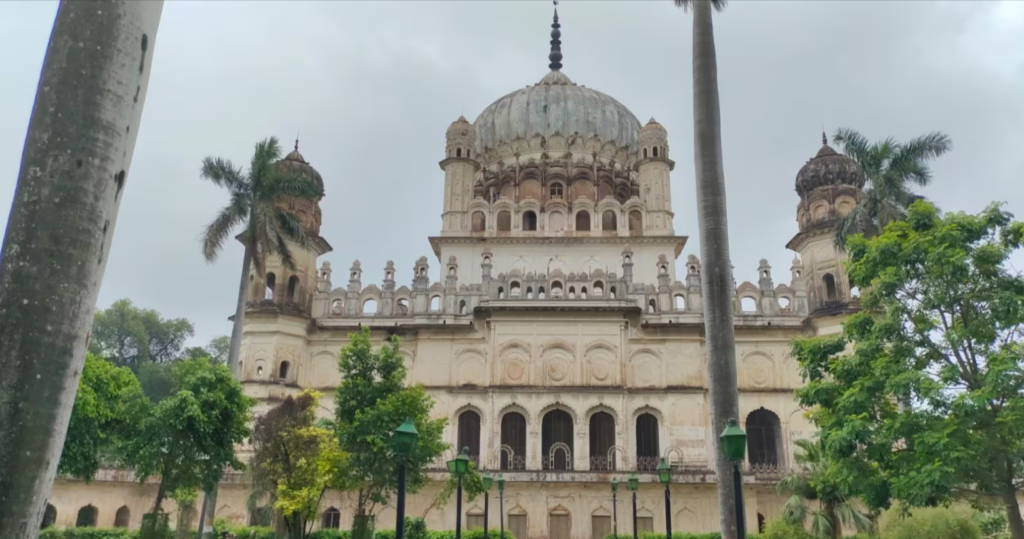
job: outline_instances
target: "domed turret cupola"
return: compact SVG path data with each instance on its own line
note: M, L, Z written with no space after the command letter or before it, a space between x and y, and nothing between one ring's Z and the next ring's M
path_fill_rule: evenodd
M468 122L464 116L460 116L456 121L451 124L446 133L446 158L464 158L471 159L476 142L476 131L473 125Z
M850 213L861 200L866 179L860 166L852 159L837 152L829 146L824 132L822 138L823 146L799 171L796 177L796 190L800 198L797 210L798 232L786 247L799 253L803 268L794 270L794 290L806 289L809 312L816 317L840 314L858 307L852 295L844 265L846 253L834 245L834 232L837 221Z
M314 200L284 199L280 203L284 208L298 216L304 227L314 235L319 235L321 224L321 210L318 201L324 197L324 184L321 174L307 162L298 150L298 140L296 140L294 150L275 164L279 171L307 179L316 186L319 196Z
M673 218L670 183L670 173L674 167L674 162L668 158L667 130L653 118L646 124L639 132L638 159L635 166L639 179L640 198L646 206L646 218L643 229L646 235L673 235Z
M814 157L809 160L798 172L795 186L800 199L797 215L800 231L833 226L836 220L849 214L860 200L866 179L859 165L852 159L837 152L828 145L824 132L822 138L823 145Z
M639 131L640 160L651 158L668 158L667 132L665 128L652 117L647 124Z
M445 173L445 187L444 210L442 216L442 234L461 234L467 232L470 226L468 215L469 204L473 199L473 179L479 167L475 159L476 129L464 116L460 116L446 131L446 143L445 158L438 164Z

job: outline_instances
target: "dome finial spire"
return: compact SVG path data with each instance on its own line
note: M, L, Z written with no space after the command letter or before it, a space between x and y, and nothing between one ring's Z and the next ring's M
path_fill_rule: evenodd
M294 147L294 151L296 151L297 153L299 146L299 132L297 129L297 132Z
M822 129L822 141L823 145L827 145L829 143L828 142L825 129L823 124Z
M551 49L549 55L550 62L549 67L552 71L559 71L562 66L561 61L563 56L560 47L561 43L560 38L560 34L557 10L558 0L553 1L555 6L551 35Z

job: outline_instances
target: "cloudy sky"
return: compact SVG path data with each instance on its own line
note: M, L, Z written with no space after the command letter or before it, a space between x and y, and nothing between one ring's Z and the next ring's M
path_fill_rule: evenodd
M510 91L536 82L546 73L551 2L372 2L172 1L165 3L144 115L100 299L100 308L123 296L168 316L185 316L197 325L196 343L229 332L242 248L231 245L213 266L203 261L197 239L204 225L227 200L226 193L198 179L200 160L209 154L247 163L254 142L273 134L289 144L301 132L301 151L326 179L322 233L335 248L325 259L344 270L357 257L365 268L364 284L381 281L386 260L395 260L399 282L411 281L414 259L431 251L425 237L440 230L443 175L437 165L443 154L445 128L463 112L471 121L488 104ZM755 280L758 258L768 258L778 281L787 278L792 255L783 247L796 231L794 175L820 145L821 128L854 127L872 139L893 136L903 140L934 129L947 132L955 150L934 164L935 182L923 192L947 210L977 211L996 199L1024 218L1024 2L797 2L735 1L715 19L732 252L738 281ZM642 122L653 116L667 128L677 165L672 177L676 232L691 237L682 256L698 252L692 155L691 19L667 0L561 2L564 70L575 82L601 90L629 106ZM14 191L26 128L57 2L34 0L0 2L0 207L8 208Z

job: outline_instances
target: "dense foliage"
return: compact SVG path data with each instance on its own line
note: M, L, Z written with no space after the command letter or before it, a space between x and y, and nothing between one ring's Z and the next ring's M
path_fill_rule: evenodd
M181 358L185 347L185 341L194 334L194 328L191 322L183 318L165 319L155 310L135 307L129 299L122 299L114 302L108 309L97 311L88 343L89 351L108 360L118 366L126 366L136 371L141 364L148 362L162 362Z
M375 350L370 341L370 330L365 328L360 332L349 335L350 342L340 352L339 368L342 379L335 396L335 417L334 426L341 450L349 456L343 480L347 490L357 491L356 515L370 515L377 504L385 504L396 486L398 460L394 454L392 437L395 429L408 419L412 420L418 433L418 442L408 457L407 490L412 493L418 491L428 480L424 470L427 465L443 453L446 447L441 435L446 420L429 418L433 402L422 386L405 386L406 369L399 353L399 341L396 337Z
M949 508L945 507L915 508L908 515L902 515L899 509L892 509L883 516L881 539L979 539L983 537L980 529L974 518L973 512L964 507Z
M306 390L296 398L289 396L281 404L255 420L253 427L253 458L250 464L250 474L254 484L254 491L270 498L273 507L283 518L291 539L305 539L313 527L321 500L328 488L344 487L340 473L346 462L346 455L342 453L331 431L316 425L316 409L319 403L320 393Z
M855 498L851 498L850 484L841 476L836 475L837 466L829 458L821 441L796 440L794 458L797 468L778 482L776 491L789 497L783 509L785 523L802 528L807 521L813 536L818 539L835 538L842 536L842 526L849 526L861 532L869 532L874 528L869 516L862 512ZM784 524L775 524L780 530L784 528Z
M191 491L211 488L217 485L225 468L245 469L235 456L235 445L243 442L249 434L248 422L253 401L244 395L241 384L235 380L226 366L213 364L205 358L177 361L170 366L171 391L169 396L154 404L139 425L139 434L128 441L127 446L137 477L140 481L152 475L160 475L161 483L153 509L158 510L164 497L178 491Z
M104 462L124 463L124 444L137 433L136 425L146 412L146 402L139 382L128 368L119 367L93 354L87 354L57 472L90 481Z
M909 206L921 197L911 191L911 186L927 186L931 181L931 171L927 163L953 149L950 136L938 131L926 134L904 142L898 141L891 137L871 143L858 131L848 128L840 128L834 133L833 140L843 153L858 163L865 175L867 182L857 206L846 216L838 220L835 232L835 244L842 248L850 236L857 234L874 235L882 231L892 221L904 219Z
M871 507L886 507L892 498L913 506L932 505L964 496L986 495L1002 498L1013 538L1024 539L1024 528L1016 498L1024 471L1024 278L1007 270L1007 258L1024 243L1024 225L995 205L976 215L957 213L943 215L925 201L913 203L905 220L891 223L882 235L869 240L855 236L848 242L850 283L863 291L865 311L851 316L839 337L796 341L792 348L807 384L796 393L801 405L813 410L808 417L821 429L822 444L836 467L833 476L856 488Z

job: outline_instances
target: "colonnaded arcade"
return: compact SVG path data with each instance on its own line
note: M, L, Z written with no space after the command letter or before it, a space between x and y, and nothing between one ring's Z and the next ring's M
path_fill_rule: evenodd
M431 283L428 256L415 261L411 285L398 285L393 262L375 271L382 280L376 285L357 260L338 278L330 261L320 261L332 248L320 235L320 202L281 201L298 214L316 241L297 253L294 272L270 258L264 275L254 274L241 354L241 374L247 393L260 401L259 412L308 387L323 390L325 415L339 380L337 357L349 333L368 326L377 342L398 334L411 383L423 384L435 400L434 415L450 420L444 436L453 449L466 447L481 469L504 474L506 526L517 538L600 539L612 530L610 480L639 472L638 513L640 530L664 530L663 494L654 470L662 456L673 468L673 530L701 532L719 529L712 454L715 432L710 428L699 259L691 253L681 259L688 237L674 233L670 174L674 167L666 129L653 119L642 125L627 107L601 92L576 84L563 72L556 13L548 72L536 84L508 93L483 110L472 124L461 116L447 128L443 159L444 199L441 233L427 239L444 280ZM741 422L749 437L745 481L747 529L781 513L782 500L774 484L792 461L793 441L813 434L792 394L802 380L787 348L793 337L832 333L857 304L830 233L836 218L849 212L859 199L865 181L856 164L824 144L796 175L798 233L786 245L796 253L783 283L765 259L756 269L756 279L734 287ZM156 483L135 484L130 473L105 469L92 484L58 478L47 513L60 525L137 526L155 498ZM220 485L216 514L241 524L249 521L245 478L234 473ZM316 527L350 527L354 503L344 494L329 492ZM435 482L408 500L407 515L421 515L447 474L443 465L453 452L434 463ZM323 180L296 148L279 165L310 178L323 191ZM430 529L454 529L455 503L427 515ZM483 526L482 498L463 506L468 527ZM628 491L619 495L619 531L630 530ZM377 511L378 528L393 528L396 510L391 505ZM492 504L491 528L498 527L497 504Z

